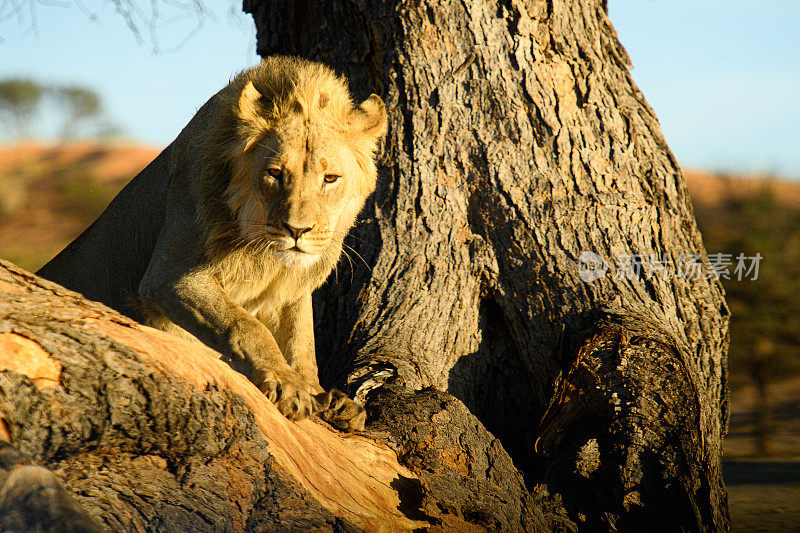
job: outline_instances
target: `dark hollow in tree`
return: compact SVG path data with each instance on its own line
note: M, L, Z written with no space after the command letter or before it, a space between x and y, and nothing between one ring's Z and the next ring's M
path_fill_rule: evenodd
M372 391L387 381L411 391L431 386L461 400L510 453L530 487L542 483L561 496L570 518L585 531L661 527L667 530L728 530L727 499L720 471L721 445L728 419L727 382L728 310L718 280L683 268L692 259L708 264L681 171L662 134L656 116L631 78L630 61L609 20L605 0L462 2L296 1L244 2L256 22L259 55L286 53L322 61L348 75L357 98L376 92L387 104L391 120L378 187L349 240L351 261L315 297L316 335L323 385L346 383L380 420L391 419L392 402L372 403ZM579 277L578 259L587 250L608 260L609 272L587 283ZM640 257L644 267L628 271L616 262Z

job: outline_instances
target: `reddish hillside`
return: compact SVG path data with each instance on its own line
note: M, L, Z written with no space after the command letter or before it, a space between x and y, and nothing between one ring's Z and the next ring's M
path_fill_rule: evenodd
M160 149L128 144L101 144L90 142L80 142L66 145L49 145L34 143L0 146L0 257L10 260L29 270L36 270L81 232L102 210L118 191L159 153Z
M41 174L58 175L66 166L85 165L102 181L127 181L147 165L160 152L159 148L129 144L117 144L105 145L87 140L63 145L51 145L34 142L30 143L0 146L0 176L18 173L35 164Z
M800 208L800 182L786 181L760 175L726 175L691 169L684 169L684 174L693 203L705 205L709 207L717 207L728 201L744 201L754 198L766 187L770 187L778 204L788 207Z

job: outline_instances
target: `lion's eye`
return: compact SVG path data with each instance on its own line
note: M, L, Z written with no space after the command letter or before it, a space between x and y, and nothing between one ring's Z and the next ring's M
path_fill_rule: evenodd
M283 182L283 173L282 169L273 167L268 169L268 174L272 177L279 182Z
M325 174L324 179L325 183L333 183L337 181L341 177L340 175L332 174Z

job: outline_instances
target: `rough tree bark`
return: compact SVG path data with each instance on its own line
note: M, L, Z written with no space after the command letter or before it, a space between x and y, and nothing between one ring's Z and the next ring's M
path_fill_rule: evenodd
M345 385L368 405L368 434L346 438L313 421L287 423L256 390L205 350L131 323L113 312L5 264L0 273L0 436L15 448L0 448L0 509L20 493L21 463L36 462L53 471L83 509L65 497L56 500L68 517L87 513L111 530L346 530L413 529L464 531L728 530L729 520L720 469L721 441L727 421L726 362L728 313L719 283L706 277L679 276L671 269L627 277L614 268L593 282L580 281L579 254L588 250L608 259L655 254L676 264L692 254L707 262L679 168L665 142L654 115L630 77L627 57L600 1L392 2L339 0L317 3L298 1L244 2L257 21L259 54L292 53L324 61L348 75L358 97L378 92L389 106L391 123L378 188L350 238L352 264L341 264L336 278L315 294L315 327L324 385Z
M541 483L561 495L571 518L581 529L637 529L655 524L670 530L728 530L727 499L720 472L721 444L727 423L727 375L728 311L719 282L708 275L679 274L690 257L708 265L679 166L666 144L654 113L629 75L630 62L609 20L605 0L397 1L244 1L256 22L259 54L288 53L323 61L346 73L359 98L376 91L390 108L390 129L378 188L351 237L352 263L315 296L316 332L325 381L347 385L360 399L386 380L401 383L410 391L430 386L459 398L510 453L531 487ZM582 251L590 251L611 262L608 274L593 282L580 281L577 262ZM644 258L645 268L631 276L612 263L627 256Z

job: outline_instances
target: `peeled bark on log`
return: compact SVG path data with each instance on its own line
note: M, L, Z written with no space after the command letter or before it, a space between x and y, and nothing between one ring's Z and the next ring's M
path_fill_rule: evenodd
M289 422L249 381L218 359L215 352L198 343L190 343L136 323L102 305L0 261L0 437L16 448L0 456L0 496L13 486L35 493L38 486L18 482L20 465L34 461L50 469L83 508L81 512L68 497L57 497L53 505L75 521L84 512L110 531L243 531L260 530L301 531L400 531L427 528L468 531L485 523L512 528L521 523L529 530L570 530L571 522L544 490L529 494L506 453L488 432L476 433L467 410L455 399L428 401L428 410L398 413L393 422L417 434L464 435L467 441L430 442L427 458L413 463L424 471L422 478L398 462L395 452L375 440L391 436L381 425L368 436L347 436L316 420ZM10 515L21 508L11 506L6 517L18 531L29 530L37 513ZM398 450L408 446L402 437L388 441ZM89 520L80 531L96 531Z
M720 466L722 440L728 420L727 383L728 312L720 283L704 269L701 276L680 275L683 260L692 256L709 265L681 174L653 112L629 75L630 62L608 18L605 0L504 0L487 2L338 0L327 2L245 0L245 10L255 18L259 54L294 54L327 63L347 75L357 99L375 91L386 101L390 122L378 187L351 236L352 264L341 264L337 277L315 294L315 327L323 384L347 384L357 397L367 399L389 379L411 391L430 386L461 399L475 418L502 442L531 487L543 484L561 495L570 518L585 531L662 527L667 530L728 530L730 525ZM591 283L580 280L577 261L585 250L611 261L607 275ZM643 257L645 268L629 275L613 261L629 256Z

